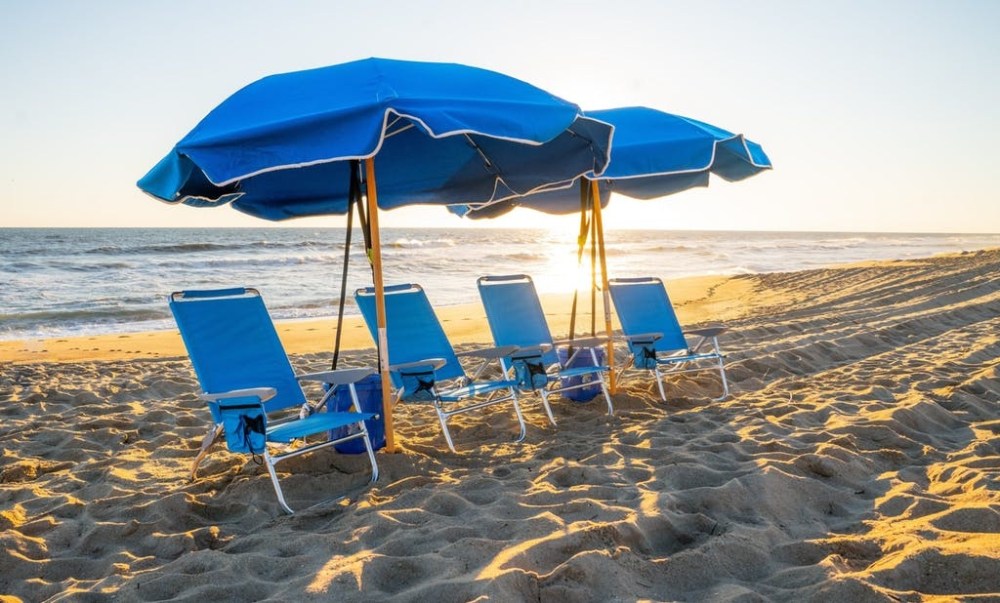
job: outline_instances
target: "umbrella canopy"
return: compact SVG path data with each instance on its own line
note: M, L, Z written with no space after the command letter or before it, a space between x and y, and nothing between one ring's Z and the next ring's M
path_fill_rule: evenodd
M490 203L554 186L567 185L584 174L602 174L609 159L613 126L582 115L577 106L519 80L487 70L455 64L427 63L373 58L311 70L270 76L246 86L214 109L137 183L140 189L165 202L205 208L228 204L240 211L272 221L314 215L344 214L361 202L360 187L365 189L376 305L379 364L383 387L383 410L389 452L394 449L384 297L377 209L411 204Z
M142 190L164 201L200 207L226 204L251 215L271 220L313 215L342 214L348 211L350 160L376 158L379 206L386 209L408 204L489 203L560 183L567 184L584 173L603 174L608 158L612 128L599 120L582 116L577 106L520 80L491 71L457 64L428 63L373 58L327 67L266 77L241 89L215 108L137 183Z
M599 256L603 295L605 329L608 336L608 361L611 366L610 389L615 390L614 363L608 280L601 208L607 204L612 192L639 199L654 199L692 188L708 186L711 173L729 181L743 180L773 166L761 146L744 137L700 121L644 107L627 107L589 112L589 116L614 125L615 131L611 161L603 174L589 173L570 184L558 183L532 195L483 204L469 203L449 207L452 212L475 219L498 217L519 206L555 214L593 211L589 222L582 216L578 258L582 258L584 245L589 232L593 248L592 257ZM597 275L596 270L592 272L592 301L596 306ZM576 300L574 296L571 324L571 338L576 316Z
M654 199L696 187L708 186L711 173L728 181L739 181L771 168L771 162L761 147L743 136L697 120L643 107L626 107L588 112L587 116L615 125L614 144L610 163L603 174L591 173L583 176L598 183L602 205L606 205L612 192L639 199ZM536 194L484 204L469 203L451 208L456 213L472 218L496 217L516 207L524 207L555 214L577 212L580 208L578 185L560 183Z

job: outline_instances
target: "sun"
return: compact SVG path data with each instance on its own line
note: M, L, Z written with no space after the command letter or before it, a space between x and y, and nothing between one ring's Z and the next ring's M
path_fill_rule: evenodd
M575 290L586 291L591 287L592 270L590 244L586 246L581 257L578 248L576 234L564 224L559 228L552 228L543 235L543 245L546 250L546 258L536 280L536 286L541 293L571 293Z

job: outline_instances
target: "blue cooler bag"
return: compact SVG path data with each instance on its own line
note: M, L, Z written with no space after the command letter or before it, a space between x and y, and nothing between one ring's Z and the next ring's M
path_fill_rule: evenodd
M360 408L359 411L365 413L376 413L375 417L364 422L374 451L384 447L386 442L384 419L382 411L382 390L380 374L374 373L355 383ZM338 387L332 398L326 405L329 412L350 412L353 403L348 385ZM335 449L341 454L360 454L366 452L363 439L359 438L348 442L335 445ZM351 426L345 426L330 431L330 439L336 439L350 435L353 431Z
M584 383L592 383L584 387L562 392L563 396L577 402L588 402L602 393L598 372L593 374L560 378L561 387L565 388ZM590 366L599 366L604 363L605 353L603 348L599 347L595 349L599 365L595 365L591 355L591 348L579 348L575 358L569 366L565 364L569 356L568 348L559 348L557 352L560 365L567 368Z

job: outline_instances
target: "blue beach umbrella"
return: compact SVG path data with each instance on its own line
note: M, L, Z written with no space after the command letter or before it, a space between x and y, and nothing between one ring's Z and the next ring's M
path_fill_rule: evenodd
M693 188L708 186L712 174L728 181L739 181L772 168L771 162L760 145L734 133L700 121L644 107L626 107L588 112L588 116L614 125L615 131L610 163L602 175L595 172L581 176L578 183L559 183L535 194L480 204L470 203L450 207L453 212L473 219L498 217L519 206L554 214L585 212L592 205L591 231L599 253L603 292L605 326L609 339L612 331L608 293L608 281L601 210L608 202L612 192L638 199L655 199ZM580 251L582 253L587 231L581 231ZM610 342L608 348L609 362L614 362ZM596 276L591 289L596 292ZM587 223L582 215L581 228ZM615 374L611 371L613 388Z
M655 199L693 188L708 186L712 174L728 181L739 181L772 168L771 163L761 146L745 137L697 120L645 107L626 107L586 112L588 116L615 126L614 143L610 162L603 174L589 173L581 178L597 184L603 206L607 205L611 192L643 200ZM452 212L474 219L500 216L518 206L555 214L573 213L580 210L579 183L556 183L535 194L486 203L469 203L451 207Z
M354 202L361 210L360 187L365 187L370 233L388 450L393 449L383 288L377 210L413 204L490 203L570 183L584 174L602 174L607 164L613 128L600 120L582 115L577 106L522 81L492 71L455 64L416 62L373 58L321 68L266 77L242 88L214 109L138 182L139 188L163 202L200 207L226 206L268 220L347 213Z

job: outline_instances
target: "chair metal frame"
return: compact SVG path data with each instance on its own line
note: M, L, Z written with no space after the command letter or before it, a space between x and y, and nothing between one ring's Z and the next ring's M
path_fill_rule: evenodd
M389 340L390 370L396 390L393 404L402 402L406 393L402 385L403 376L434 374L434 381L427 389L441 426L449 449L457 453L447 422L451 417L510 401L519 426L519 434L515 441L522 442L526 435L526 427L517 394L515 380L477 381L492 360L499 360L517 349L512 347L473 350L455 353L422 287L416 284L403 284L385 287L387 333ZM393 336L403 323L420 326L424 336L440 338L433 343L437 348L424 357L413 341L402 341ZM374 317L374 288L360 288L355 291L355 298L373 339L378 342ZM395 306L407 295L416 296L419 307L402 315L402 309ZM471 377L465 371L458 358L478 358L482 361ZM486 395L484 400L458 406L459 401ZM404 357L405 362L392 362L392 358Z
M723 391L722 395L711 400L718 401L726 399L730 394L725 368L725 356L721 350L718 337L728 329L720 326L685 331L680 327L662 279L654 277L638 277L634 278L618 278L609 280L609 291L622 328L622 339L629 344L654 344L655 348L655 361L653 369L661 399L667 401L664 385L666 378L677 374L700 372L707 370L718 370ZM645 311L658 313L662 326L672 327L664 332L629 332L629 325L638 310L627 307L622 312L625 303L620 294L621 288L634 286L653 287L663 296L653 300L659 307L649 308ZM634 354L630 354L616 375L620 378L626 370L651 370L635 367ZM674 344L669 348L659 344L666 338L673 342L684 341L684 347ZM710 362L710 366L694 366L690 368L683 368L685 364L701 363ZM692 347L687 341L688 335L699 338ZM707 342L711 342L711 351L701 351Z
M285 499L275 468L279 462L311 452L357 439L363 439L372 471L370 483L377 482L379 471L370 437L364 421L373 417L372 413L361 413L355 383L375 372L366 368L337 370L295 375L258 291L252 287L209 291L189 291L175 292L169 296L169 303L203 390L198 396L208 404L214 423L204 438L191 468L190 480L194 480L201 462L224 431L219 405L221 401L236 399L256 400L268 418L265 447L261 453L280 506L289 514L295 513ZM240 303L242 299L250 311L259 313L259 318L268 322L259 326L269 340L261 343L261 347L272 346L274 370L283 372L286 367L298 386L300 381L313 381L328 384L328 390L316 404L309 404L300 386L298 392L284 392L295 404L281 403L269 405L279 395L279 388L263 384L257 387L242 387L217 391L205 391L204 383L209 379L208 373L219 369L209 369L203 361L197 340L201 335L190 333L190 326L180 304L223 302ZM322 412L338 387L348 386L354 412ZM305 438L345 426L357 430L343 437L305 444ZM273 412L294 407L299 411L297 415L273 421L269 418ZM225 333L211 333L215 344L225 346ZM233 345L251 346L254 342L234 340ZM216 321L216 330L226 327ZM280 446L282 452L271 452Z
M557 341L553 340L531 276L523 274L510 275L490 275L479 277L477 285L495 344L499 346L514 345L518 348L515 353L503 356L500 360L506 374L513 375L513 361L531 356L541 356L547 375L547 386L528 390L537 392L550 423L555 427L556 421L548 399L550 395L590 387L592 383L583 382L573 385L563 386L560 379L592 375L597 378L610 416L615 413L605 374L609 371L609 367L599 362L596 349L607 344L607 339L598 337L577 338ZM502 322L512 309L524 314L530 314L529 318L533 323L533 332L509 333ZM514 309L514 300L508 298L502 301L491 297L491 293L496 293L501 288L522 292L522 296ZM592 366L571 366L585 348L590 352ZM572 352L568 354L565 367L554 352L560 347L568 347Z

